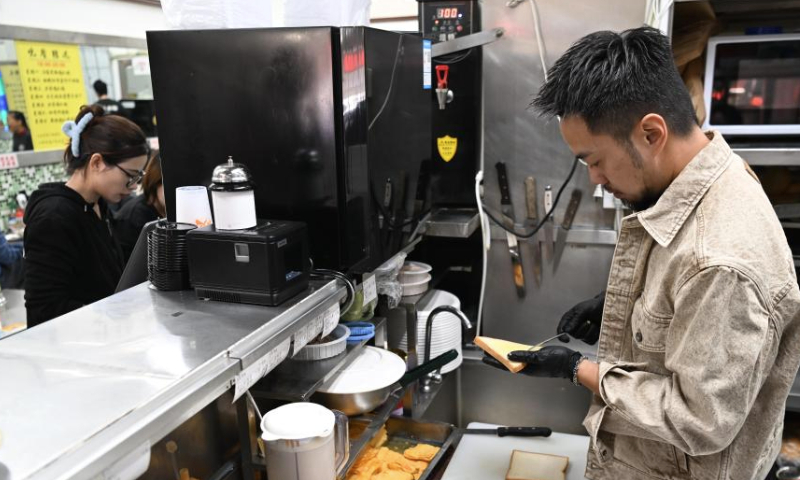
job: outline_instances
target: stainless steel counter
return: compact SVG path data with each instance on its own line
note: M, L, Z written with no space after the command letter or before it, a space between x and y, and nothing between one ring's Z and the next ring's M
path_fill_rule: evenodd
M344 296L344 288L333 282L313 282L309 290L277 308L199 301L192 292L158 292L143 284L0 341L0 480L94 478L131 452L156 442L231 387L237 373L294 333Z
M6 303L0 311L0 340L6 335L22 330L27 326L27 318L24 300L24 290L12 289L5 289L2 292L6 299Z

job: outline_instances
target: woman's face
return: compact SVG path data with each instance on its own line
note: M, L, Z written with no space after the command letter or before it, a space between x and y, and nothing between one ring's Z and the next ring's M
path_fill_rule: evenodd
M19 121L12 115L8 115L8 118L7 116L9 130L12 132L16 132L21 125L22 125L20 121Z
M147 160L146 154L140 156L127 159L115 165L106 163L101 159L95 171L95 177L93 183L96 192L109 203L118 203L124 198L128 196L135 191L141 181Z

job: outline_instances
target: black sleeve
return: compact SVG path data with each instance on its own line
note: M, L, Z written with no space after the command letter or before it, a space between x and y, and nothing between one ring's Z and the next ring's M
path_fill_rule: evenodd
M77 225L71 225L63 218L41 218L26 225L25 238L25 296L29 328L84 306L81 301L71 298L71 285L77 280L80 267L80 261L77 254L81 241Z

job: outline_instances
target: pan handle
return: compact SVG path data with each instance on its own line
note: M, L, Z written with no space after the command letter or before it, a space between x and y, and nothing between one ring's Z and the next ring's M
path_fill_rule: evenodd
M458 358L458 353L454 348L448 351L427 362L422 364L407 372L401 377L398 383L404 388L429 373L440 368Z

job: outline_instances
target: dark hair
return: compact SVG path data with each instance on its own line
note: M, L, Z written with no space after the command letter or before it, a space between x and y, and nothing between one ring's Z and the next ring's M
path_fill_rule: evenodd
M108 164L117 164L131 158L149 154L150 150L144 133L138 126L126 118L115 115L104 115L102 107L95 105L83 106L75 119L76 124L88 113L92 113L93 117L87 124L80 135L79 156L74 156L69 144L65 150L64 157L68 175L84 168L92 155L96 153L102 155L104 162Z
M107 84L101 80L97 79L93 84L93 88L98 96L106 95L108 91L107 86Z
M675 66L668 38L655 28L641 27L620 32L602 31L587 35L571 46L549 71L549 78L531 105L544 114L565 117L576 115L582 118L593 133L607 134L624 144L629 144L632 129L641 118L652 112L664 118L670 131L680 137L688 135L698 124L689 94Z
M157 199L158 191L158 187L163 184L160 162L160 156L154 152L153 157L146 167L144 176L142 182L142 191L149 204L154 204Z
M7 115L13 117L17 122L18 120L27 131L29 128L24 113L23 113L19 111L9 111L8 110Z

